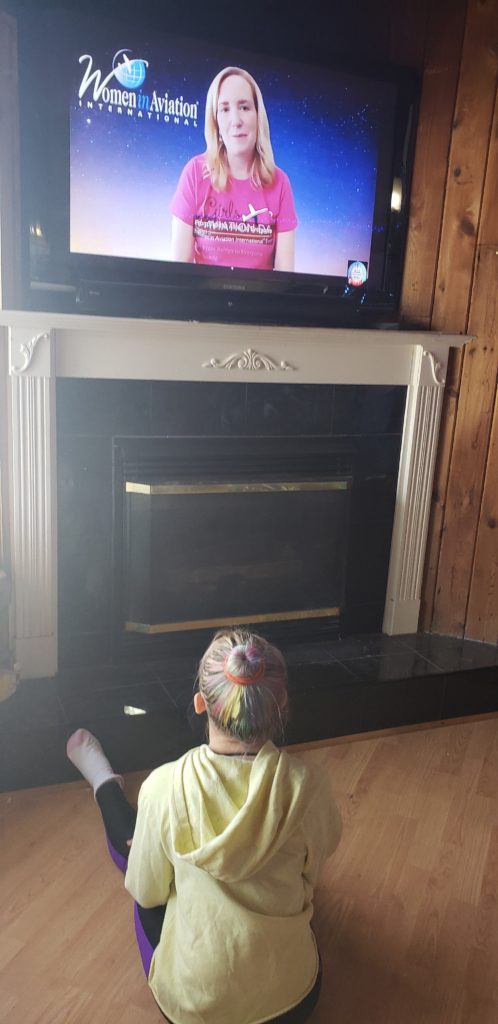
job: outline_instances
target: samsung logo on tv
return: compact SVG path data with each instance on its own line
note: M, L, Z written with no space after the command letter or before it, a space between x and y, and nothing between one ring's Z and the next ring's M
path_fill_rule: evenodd
M93 57L88 54L80 55L79 64L87 63L78 91L79 107L83 106L83 98L90 89L90 96L86 100L86 108L93 109L95 104L100 110L106 109L110 113L122 114L124 109L129 116L152 119L197 127L198 110L199 102L187 102L182 96L170 97L168 93L158 94L155 88L150 95L141 90L147 74L148 62L141 58L128 58L129 50L118 50L114 56L111 70L103 79L101 69L93 69ZM121 88L109 84L116 79Z

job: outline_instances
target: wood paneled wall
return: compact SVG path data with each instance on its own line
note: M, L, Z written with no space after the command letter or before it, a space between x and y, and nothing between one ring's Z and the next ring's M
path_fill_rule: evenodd
M416 153L402 305L404 319L433 329L472 334L475 338L460 351L452 351L447 379L424 578L421 629L498 643L498 281L498 105L496 101L498 78L498 0L438 0L430 15L427 31L423 89Z

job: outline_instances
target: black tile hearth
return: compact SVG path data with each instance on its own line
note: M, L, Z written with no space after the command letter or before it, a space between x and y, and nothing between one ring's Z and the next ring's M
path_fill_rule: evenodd
M345 685L351 687L357 682L359 677L349 670L348 666L328 658L310 663L305 660L294 664L289 658L289 693L291 697L291 703L294 696L298 698L304 694L307 699L312 699L315 695L329 693L337 687L341 688Z
M174 708L148 715L129 718L101 720L96 717L94 722L87 727L99 738L115 770L121 773L151 768L170 760L174 760L187 750L203 740L194 737L187 716Z
M55 681L56 690L59 697L63 701L76 695L86 694L90 695L95 691L104 691L111 689L153 683L161 681L156 665L152 662L140 662L140 664L121 664L118 669L111 665L100 665L90 669L88 667L61 669Z
M136 664L61 669L58 678L22 682L13 696L0 703L0 791L71 781L78 776L64 753L68 736L78 725L91 729L102 742L116 771L148 770L204 741L204 721L192 711L196 664L191 651L156 660L150 658ZM376 632L342 639L287 644L284 649L288 661L291 715L285 739L289 745L401 726L498 711L498 647L428 634L419 634L390 637Z
M81 726L88 728L87 722L95 719L98 707L98 719L120 718L127 713L126 709L132 709L128 714L147 714L157 711L166 712L174 707L173 701L164 687L158 682L141 682L125 686L115 686L99 691L63 694L60 699L68 723L74 728Z
M62 670L69 666L73 671L83 666L89 668L105 666L110 663L111 655L111 631L107 630L87 633L77 632L60 635L59 652L59 663Z
M7 791L38 786L44 786L74 780L76 776L65 754L65 743L70 731L63 725L35 728L27 729L24 735L7 727L3 723L0 727L0 791Z
M312 736L314 741L324 740L332 737L344 736L364 731L361 723L362 687L353 683L353 687L350 683L327 689L321 688L317 691L291 695L290 716L286 731L286 738L289 745L305 742L303 736Z
M401 636L397 638L399 643L411 648L440 668L449 671L453 671L498 665L498 648L488 644L483 644L476 641L454 638L432 634L421 634L414 636Z
M422 676L394 680L386 674L383 682L377 681L366 687L361 707L362 719L365 731L394 728L422 723L442 720L442 708L444 689L444 675L435 675L427 673Z
M64 710L58 696L57 683L55 679L26 680L20 685L12 696L6 700L0 702L0 735L8 733L17 735L47 728L54 728L65 724L67 720Z
M403 652L395 652L378 656L371 656L348 659L343 662L344 666L360 680L376 682L409 678L426 675L433 675L438 673L440 669L413 651L407 650Z
M393 637L377 632L366 632L360 635L349 636L339 639L328 647L334 658L343 662L362 657L388 655L405 650L405 646L400 641L398 637Z
M447 678L442 709L442 717L447 718L470 715L475 713L474 708L478 705L480 713L494 712L498 706L498 667L495 665L491 667L481 667L479 671L473 670L468 667Z

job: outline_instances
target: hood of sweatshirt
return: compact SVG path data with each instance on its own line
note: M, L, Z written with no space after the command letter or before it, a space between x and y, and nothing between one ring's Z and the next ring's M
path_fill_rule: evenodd
M190 751L175 764L170 800L169 823L171 840L176 856L206 871L219 880L231 883L247 879L262 868L299 826L306 810L321 786L312 769L297 762L268 741L255 757L248 760L214 753L206 744Z

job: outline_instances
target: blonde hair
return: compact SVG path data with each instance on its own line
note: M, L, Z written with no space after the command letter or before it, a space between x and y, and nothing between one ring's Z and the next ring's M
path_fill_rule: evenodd
M261 91L255 79L244 69L228 66L218 73L209 87L206 99L205 120L205 135L207 147L205 156L206 166L206 176L210 176L213 187L218 191L225 191L228 185L229 167L226 149L219 132L217 114L220 89L225 79L233 75L243 77L250 84L257 115L257 134L254 159L251 168L250 180L256 188L273 183L275 171L275 162L270 139L269 123Z
M222 631L217 633L201 659L198 674L199 689L204 698L209 718L226 733L246 743L270 740L282 743L285 723L287 716L287 668L282 653L262 637L243 630L234 629L226 632Z

